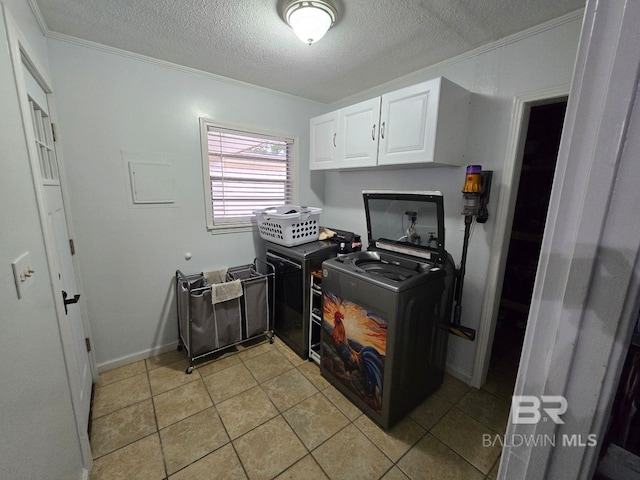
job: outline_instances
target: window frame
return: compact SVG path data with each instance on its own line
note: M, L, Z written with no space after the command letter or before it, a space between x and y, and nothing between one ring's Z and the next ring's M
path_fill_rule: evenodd
M226 233L234 233L252 231L257 231L257 224L254 218L250 217L245 221L234 223L215 224L213 213L210 170L209 165L208 133L210 127L232 130L249 135L273 137L283 139L292 140L289 163L291 183L291 197L294 204L298 204L299 180L299 167L298 136L288 132L278 131L265 128L218 121L201 116L199 120L200 126L201 149L206 228L211 234Z

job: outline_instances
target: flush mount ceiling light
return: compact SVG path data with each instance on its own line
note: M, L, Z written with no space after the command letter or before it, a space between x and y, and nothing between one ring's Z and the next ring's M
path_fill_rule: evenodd
M337 14L336 9L329 3L323 0L317 0L307 1L295 0L288 4L284 11L285 20L292 28L299 39L304 42L310 45L323 37L331 26L335 23Z

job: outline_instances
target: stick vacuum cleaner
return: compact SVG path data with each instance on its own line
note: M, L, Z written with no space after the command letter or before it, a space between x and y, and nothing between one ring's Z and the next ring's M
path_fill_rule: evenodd
M474 215L478 223L485 223L488 218L488 212L486 206L488 201L492 175L492 171L482 171L481 165L469 165L466 170L466 177L462 192L463 196L463 211L465 228L462 255L460 267L457 272L457 280L454 298L455 302L452 321L449 325L449 332L469 341L475 341L476 330L461 325L462 297L469 239Z

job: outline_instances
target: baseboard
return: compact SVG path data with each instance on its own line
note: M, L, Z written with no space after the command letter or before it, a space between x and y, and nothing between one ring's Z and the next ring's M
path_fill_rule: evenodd
M177 341L165 345L156 347L112 360L97 365L98 373L110 370L142 360L176 349L178 345Z
M112 360L97 365L98 372L106 371L149 358L153 356L168 352L176 349L178 345L177 341L165 345L156 347ZM473 377L467 372L462 371L454 365L447 364L445 367L445 371L449 374L465 383L470 385Z
M468 372L464 372L455 366L446 363L445 368L445 372L460 380L469 385L471 385L472 380L472 376Z

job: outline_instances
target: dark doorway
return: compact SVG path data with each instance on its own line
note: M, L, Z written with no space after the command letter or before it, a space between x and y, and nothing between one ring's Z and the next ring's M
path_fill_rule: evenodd
M531 107L510 240L488 376L485 388L510 399L514 388L536 273L559 147L566 108L566 99L559 102Z

